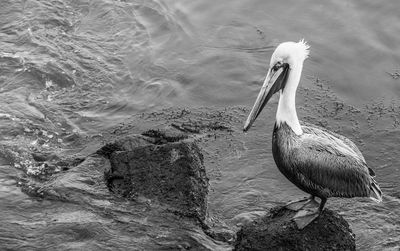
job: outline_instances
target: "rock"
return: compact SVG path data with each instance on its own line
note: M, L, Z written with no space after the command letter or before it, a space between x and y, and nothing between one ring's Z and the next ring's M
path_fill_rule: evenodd
M141 135L134 135L105 146L97 152L110 159L111 168L106 174L106 179L110 190L119 195L131 199L147 200L165 205L168 210L183 216L192 217L203 222L206 216L208 187L208 180L203 162L203 157L200 150L193 139L185 139L188 137L180 133L179 135L166 131L153 130L145 132Z
M215 240L220 241L226 243L233 244L234 240L235 240L236 236L234 231L225 227L216 227L218 228L213 227L215 228L210 228L204 231L206 234Z
M309 225L302 230L299 230L291 219L294 216L295 212L283 207L272 208L270 213L257 219L253 222L245 225L238 232L234 250L238 251L251 250L343 250L356 250L355 237L347 222L338 214L326 208L319 217Z

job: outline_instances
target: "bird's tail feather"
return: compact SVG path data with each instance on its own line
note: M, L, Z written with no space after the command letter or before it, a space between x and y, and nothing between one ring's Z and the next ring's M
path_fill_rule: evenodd
M370 198L373 200L378 203L382 202L382 192L380 188L374 179L372 177L372 180L370 188Z

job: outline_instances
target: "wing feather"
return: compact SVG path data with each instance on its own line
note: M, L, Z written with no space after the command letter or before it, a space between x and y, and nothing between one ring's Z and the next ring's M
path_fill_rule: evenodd
M349 139L341 135L334 132L329 131L326 129L306 122L302 122L303 125L302 128L304 130L309 134L322 134L326 137L332 136L334 140L338 139L339 140L352 150L360 158L365 162L365 160L361 152L355 144Z
M323 192L328 197L336 196L341 197L366 197L370 195L371 183L370 171L366 164L363 156L353 142L343 136L337 137L329 132L315 127L307 126L303 126L303 132L304 132L293 147L293 158L296 162L296 168L301 179L309 184L313 189Z

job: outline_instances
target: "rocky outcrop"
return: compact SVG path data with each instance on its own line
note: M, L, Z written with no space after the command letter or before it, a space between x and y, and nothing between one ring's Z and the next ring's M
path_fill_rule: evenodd
M299 230L292 220L295 212L281 207L274 208L266 215L259 214L254 221L247 221L237 233L235 241L233 232L226 229L210 228L205 224L206 220L208 185L208 180L203 162L203 156L193 137L188 137L186 132L172 126L167 129L159 130L148 130L140 135L136 134L119 139L102 147L97 153L104 156L109 160L110 166L105 175L108 188L115 194L122 197L143 202L149 200L153 208L155 204L165 212L171 212L175 215L182 216L201 227L206 234L214 239L230 244L234 243L235 250L355 250L355 238L347 222L339 215L329 210L325 210L321 216L303 230Z
M319 250L355 250L355 238L347 222L339 215L331 210L325 209L321 215L309 225L300 231L292 220L295 212L283 207L277 207L270 210L270 213L257 219L254 221L243 226L238 232L234 250L238 251L251 250Z
M175 130L159 131L161 130L151 130L139 135L133 135L105 146L97 152L110 159L111 168L106 174L106 179L109 189L116 194L131 199L144 198L152 200L165 206L167 210L177 214L197 219L203 222L206 217L208 182L201 152L193 139L190 139L184 134Z

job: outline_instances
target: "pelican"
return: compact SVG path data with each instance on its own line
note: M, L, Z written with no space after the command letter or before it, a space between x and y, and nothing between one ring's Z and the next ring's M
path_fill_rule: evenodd
M367 166L366 162L361 152L353 142L345 137L308 123L300 123L296 112L295 101L296 91L300 81L304 61L309 55L309 46L303 39L298 42L284 42L277 47L271 57L269 68L267 75L253 107L244 125L245 132L249 129L273 94L279 92L279 99L272 139L272 150L275 163L282 174L298 188L311 195L309 199L304 199L287 204L286 208L293 209L296 213L293 219L300 230L317 218L322 211L328 198L333 197L343 197L347 198L358 197L368 197L377 202L382 202L382 193L377 183L374 179L375 175L373 170ZM320 203L314 200L316 196L320 199Z

